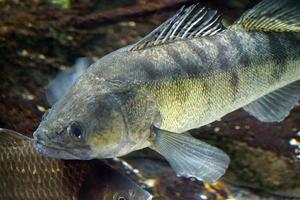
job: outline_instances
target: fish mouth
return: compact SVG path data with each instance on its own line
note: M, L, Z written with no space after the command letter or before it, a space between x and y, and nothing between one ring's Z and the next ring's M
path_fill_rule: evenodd
M79 151L79 153L75 153L77 152L74 149L62 148L56 146L52 146L45 144L43 141L37 140L34 141L34 146L37 152L42 155L49 157L60 159L71 160L87 160L91 159L87 156L81 156L88 153L87 152L89 149L89 147L82 147L78 150L77 151ZM80 157L78 154L81 153Z

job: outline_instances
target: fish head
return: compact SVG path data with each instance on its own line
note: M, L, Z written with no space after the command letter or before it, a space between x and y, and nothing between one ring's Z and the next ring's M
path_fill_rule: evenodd
M139 121L135 121L139 113L134 112L142 109L133 108L136 95L132 95L131 93L116 86L118 84L107 81L88 74L82 77L71 89L71 90L55 103L51 109L45 114L39 126L35 132L34 137L36 142L35 146L38 152L44 155L57 158L68 159L75 159L110 158L123 155L137 149L137 143L141 146L144 141L150 136L150 128L147 133L140 136L131 133L132 130L145 130L145 126L149 128L151 122L143 123L147 117L140 116Z
M123 190L115 190L117 191L112 190L105 193L107 194L104 196L104 200L112 200L110 199L117 200L151 200L152 198L152 196L146 191L139 187L137 188L123 188Z
M103 163L98 160L92 160L91 162L95 163L93 168L87 176L79 192L79 200L87 200L85 199L94 200L151 200L152 196L149 192L140 186L128 177L123 174L115 169L107 165L103 165Z
M119 177L113 177L110 181L106 181L106 186L101 186L102 189L101 194L96 196L102 196L102 198L100 199L107 200L150 200L152 199L152 195L147 191L142 188L132 181L130 180L129 182L128 178L117 176ZM100 192L99 187L98 187L96 188L95 188L93 193L96 194L94 193Z
M145 200L150 200L152 199L152 195L150 193L139 186L130 182L126 179L125 182L120 182L120 180L117 180L117 182L114 180L109 181L109 182L102 180L102 183L96 182L94 182L87 185L89 186L82 189L81 188L79 200L83 200L87 199L94 200ZM114 183L111 186L110 183Z

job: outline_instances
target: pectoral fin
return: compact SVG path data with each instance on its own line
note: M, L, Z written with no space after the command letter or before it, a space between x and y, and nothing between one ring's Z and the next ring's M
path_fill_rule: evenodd
M300 99L300 81L298 81L277 90L269 94L264 96L248 105L244 107L244 110L255 117L259 120L263 122L279 122L283 120L288 116L290 111Z
M154 128L156 136L154 143L153 149L157 151L164 156L178 175L188 177L194 177L201 181L208 182L214 182L218 180L225 172L230 162L229 157L221 150L215 147L209 145L201 141L196 139L187 133L178 134Z

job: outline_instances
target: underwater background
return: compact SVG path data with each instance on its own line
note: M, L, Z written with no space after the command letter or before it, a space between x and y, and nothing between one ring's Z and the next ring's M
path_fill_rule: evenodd
M44 93L45 87L56 75L60 71L71 67L79 57L87 57L95 60L112 51L124 46L134 43L150 32L178 10L181 6L199 2L205 6L219 11L224 16L223 25L230 25L246 10L260 1L240 0L204 0L198 1L182 0L38 0L1 0L0 6L0 127L7 128L31 135L38 125L43 114L48 108ZM151 150L133 153L119 160L107 160L106 162L128 176L151 193L155 199L169 200L224 199L300 199L300 104L298 104L284 122L267 124L258 121L241 110L232 113L214 123L193 131L192 135L219 147L229 154L232 161L226 175L215 185L201 183L193 179L180 178L176 176L164 159Z

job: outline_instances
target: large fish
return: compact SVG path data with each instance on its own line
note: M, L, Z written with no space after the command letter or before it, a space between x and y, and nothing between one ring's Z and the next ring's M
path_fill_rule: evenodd
M137 43L118 50L107 55L95 62L79 79L69 91L58 100L44 117L34 135L37 151L44 155L68 159L84 159L117 157L142 148L149 147L157 151L165 157L178 175L196 178L200 180L214 182L224 174L230 162L229 157L222 151L192 137L186 131L208 124L239 108L243 108L262 122L278 122L284 119L300 98L300 63L299 59L300 49L300 0L264 0L246 13L232 25L226 28L221 24L218 12L196 5L182 8L179 12Z
M0 199L3 200L151 200L151 195L126 177L98 160L84 161L66 161L49 158L39 155L34 148L33 144L29 141L18 135L1 129L0 132Z

